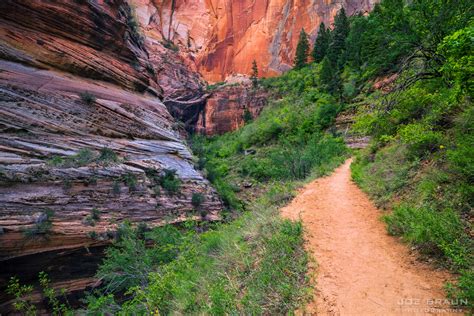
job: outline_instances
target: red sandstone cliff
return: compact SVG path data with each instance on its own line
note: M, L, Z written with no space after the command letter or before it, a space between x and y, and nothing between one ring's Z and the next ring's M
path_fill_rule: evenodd
M199 114L199 118L196 124L196 131L206 135L214 135L236 130L244 124L244 115L247 110L252 118L257 117L267 103L268 94L265 90L259 89L254 89L249 85L238 84L236 85L228 85L220 87L211 93L203 109Z
M152 33L161 38L170 40L178 46L182 55L210 82L222 81L229 75L235 73L250 74L252 59L257 61L261 76L270 76L278 74L291 68L298 37L301 28L305 29L314 41L320 21L331 25L334 15L343 5L348 14L369 11L377 0L345 0L339 1L317 0L156 0L130 0L141 24ZM172 11L172 2L176 5Z

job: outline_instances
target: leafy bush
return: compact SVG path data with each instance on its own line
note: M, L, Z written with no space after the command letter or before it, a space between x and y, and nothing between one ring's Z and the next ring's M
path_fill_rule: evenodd
M93 105L96 101L96 96L91 93L87 91L83 92L82 91L79 95L81 100L88 105Z
M14 309L22 314L30 316L37 315L37 307L30 301L33 290L33 286L29 285L21 285L19 280L17 277L13 277L9 280L6 292L15 297L13 305ZM48 304L52 315L73 315L73 312L65 298L61 301L58 297L65 294L65 290L61 289L59 292L50 286L50 280L47 274L44 271L40 272L38 277L43 297Z
M118 155L111 149L107 147L104 147L100 150L99 157L96 159L100 162L104 164L117 163L119 160Z
M165 169L160 177L159 181L161 186L170 194L174 194L178 193L181 187L181 180L177 177L176 172L176 170L173 170Z
M6 293L14 297L13 307L17 311L25 315L30 316L36 315L37 312L36 307L30 300L29 296L33 291L33 285L21 285L19 280L16 276L10 278L6 291Z
M191 202L193 206L197 209L199 209L202 204L203 203L205 198L203 194L201 193L193 193L192 196Z
M194 223L186 223L183 228L179 229L170 225L156 228L145 234L147 240L153 243L153 247L145 247L145 242L137 237L137 233L130 226L126 226L121 238L113 247L107 250L107 256L97 275L107 283L102 290L103 296L88 296L88 310L114 311L129 314L137 314L155 312L166 314L171 312L204 314L223 313L243 313L247 314L266 313L285 313L296 308L305 296L308 280L304 277L308 258L302 247L303 240L301 223L283 220L279 217L277 207L270 205L272 199L266 198L254 205L257 209L228 224L213 226L205 233L196 234ZM127 289L131 299L120 306L116 303L111 293ZM251 244L245 241L251 239Z
M52 218L54 215L54 211L48 209L41 213L41 214L36 220L35 224L31 228L25 229L23 233L24 233L25 237L30 238L36 238L41 237L46 238L49 233L50 233L52 226Z
M138 183L136 174L131 173L127 173L121 177L123 181L127 186L129 190L129 192L133 192L137 190L137 183Z
M95 162L99 162L105 165L107 165L113 162L118 162L119 160L117 154L112 150L105 147L100 150L99 156L96 156L92 150L88 148L81 148L76 154L68 156L63 157L59 156L54 156L46 162L53 167L71 168L82 167L90 164Z

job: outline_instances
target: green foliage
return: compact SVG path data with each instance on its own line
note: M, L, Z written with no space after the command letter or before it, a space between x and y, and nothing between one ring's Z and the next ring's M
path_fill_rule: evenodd
M48 209L43 212L40 215L36 220L35 224L31 227L24 230L23 233L26 238L47 238L51 231L52 225L52 219L54 215L54 211Z
M311 54L313 59L313 61L318 63L322 61L326 56L328 48L330 41L330 29L326 29L325 23L321 22L318 32L316 40L314 44L313 50Z
M91 218L96 221L100 220L100 210L99 210L96 208L92 208L91 213Z
M6 293L14 297L13 308L18 312L24 315L28 316L32 316L36 315L37 311L36 310L36 306L30 301L29 296L33 291L33 285L21 285L19 279L16 277L11 277L9 281L7 286Z
M144 236L153 243L153 247L145 247L145 242L136 237L136 232L129 226L124 231L120 240L107 251L107 257L97 274L107 282L102 294L87 297L89 311L104 311L122 314L180 313L185 314L233 314L237 313L250 314L276 314L286 313L295 309L306 295L308 281L305 277L308 258L303 249L303 232L301 223L281 219L278 214L278 205L272 205L272 200L269 195L255 203L255 211L247 213L238 219L228 224L212 226L205 233L197 234L193 223L187 223L180 229L169 225L153 229ZM110 293L127 289L128 301L119 307ZM279 191L283 196L288 193Z
M340 93L341 87L341 82L339 74L335 71L335 67L331 63L327 57L325 57L322 62L319 78L319 83L322 89L327 92L331 94L336 95Z
M107 147L103 147L100 151L99 156L97 159L100 163L107 165L113 163L117 163L119 160L118 155L111 149Z
M471 268L471 270L463 270L459 273L461 274L456 284L448 283L446 287L449 297L459 303L458 305L461 307L470 308L472 311L474 308L474 272Z
M99 236L96 231L89 231L87 234L87 235L90 239L97 240Z
M378 92L366 97L359 107L355 130L373 137L372 147L361 153L352 166L353 178L379 205L392 208L393 212L385 216L389 232L416 246L421 253L432 256L449 268L460 275L458 281L447 286L452 298L468 300L463 303L472 308L472 290L474 258L474 243L469 233L473 229L470 221L474 192L473 150L474 136L474 109L472 105L473 43L472 10L472 5L467 1L434 1L420 0L406 5L400 0L383 0L368 17L351 17L351 29L345 45L349 51L347 67L352 67L351 72L360 72L359 82L387 71L401 70L394 91L382 96Z
M404 204L394 207L393 213L385 217L388 227L390 233L403 236L407 241L419 246L419 250L423 253L438 257L445 256L448 260L448 264L457 269L464 268L472 262L472 254L467 246L469 244L468 237L463 230L462 224L458 215L453 210L447 209L441 211L437 211L427 207L415 207Z
M446 78L453 84L460 93L465 93L471 96L474 94L474 45L473 41L474 35L474 26L472 22L471 25L453 33L445 38L438 47L438 53L446 58L446 63L441 67L441 71Z
M243 118L244 122L247 123L251 122L253 118L253 117L250 111L246 108L244 111Z
M83 92L82 91L79 95L80 99L86 104L89 105L93 105L96 101L96 96L91 93L87 91Z
M252 65L252 72L250 78L252 82L252 84L254 88L258 87L258 67L256 61L257 60L253 60Z
M207 91L211 91L216 90L216 89L225 85L225 82L218 82L210 85L208 84L206 89Z
M178 248L184 238L178 230L172 226L167 226L154 229L149 236L150 240L158 242L152 248L148 249L145 244L145 240L138 238L141 232L132 228L131 224L125 223L120 227L119 238L114 247L108 248L106 253L107 257L97 272L97 276L105 281L106 285L104 289L105 293L116 293L130 288L136 286L146 286L149 281L148 274L152 272L156 266L169 262L174 259L178 252Z
M328 48L327 56L333 67L342 68L345 62L344 56L345 46L345 42L350 30L350 24L345 12L344 8L341 8L339 12L336 15L334 21L334 27L331 33L331 41Z
M90 215L87 215L84 221L85 224L91 226L95 226L96 222L100 220L100 210L96 209L98 208L93 208L90 213Z
M295 55L294 68L296 69L300 69L307 65L308 60L309 48L309 43L307 33L306 33L303 28L300 33L298 42Z
M107 165L111 163L117 163L119 160L117 154L112 150L105 147L100 150L99 155L100 156L96 156L92 150L88 148L81 148L76 154L68 156L63 157L59 156L54 156L46 162L51 166L65 168L74 168L86 166L93 163L97 162L102 164Z
M191 202L193 206L195 209L199 209L203 202L204 202L205 198L205 196L201 193L193 193L192 196Z
M129 172L122 176L122 180L127 186L129 190L129 192L133 192L137 190L137 186L138 182L137 177L135 174Z
M66 303L61 303L59 299L57 298L59 295L55 289L51 287L50 282L48 275L44 272L39 272L39 280L42 291L45 298L46 298L51 309L52 315L73 315L72 311L69 308Z
M38 277L42 292L42 294L50 309L49 311L51 315L59 316L60 315L74 315L65 296L65 290L61 289L59 292L55 289L51 287L48 275L44 271L40 272ZM30 300L30 296L33 292L33 285L21 285L19 279L16 277L11 277L8 283L6 293L15 297L13 305L14 309L23 315L33 316L38 314L36 307ZM62 301L58 298L61 294L65 297Z
M112 186L112 193L115 195L119 195L121 192L121 188L120 181L116 179L116 180L113 181Z
M178 176L177 178L176 171L177 170L173 170L165 169L159 180L160 185L169 193L174 194L178 193L181 187L181 181Z

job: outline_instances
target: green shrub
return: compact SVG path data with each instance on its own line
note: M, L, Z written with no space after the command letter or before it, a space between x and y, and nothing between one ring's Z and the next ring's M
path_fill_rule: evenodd
M193 193L192 196L191 202L193 206L195 209L199 209L203 202L204 202L205 198L205 196L201 193Z
M40 237L47 238L48 234L50 234L52 226L52 219L54 215L54 211L48 209L41 213L41 214L36 220L35 224L30 228L24 230L23 234L28 238L36 238Z
M112 191L113 195L119 195L121 192L121 187L120 182L121 184L120 180L117 179L113 181L112 187Z
M96 96L91 93L87 91L83 92L82 91L79 95L81 100L88 105L93 105L96 101Z
M122 176L122 178L123 182L128 186L129 192L133 192L137 190L137 183L138 183L136 175L132 173L128 173Z
M100 220L100 216L101 212L96 208L92 208L91 213L91 218L96 221L99 221Z
M424 207L416 208L404 204L394 207L393 213L384 217L387 224L389 232L395 235L403 236L405 240L419 246L421 252L436 256L440 258L447 258L450 265L456 269L465 268L472 262L472 253L470 253L468 237L465 233L458 214L451 210L437 211Z
M248 123L252 121L253 119L253 117L250 111L246 108L244 111L243 115L243 119L245 123Z
M117 163L119 160L118 155L111 149L107 147L104 147L100 149L99 157L96 159L100 162L104 164L106 164Z
M170 194L174 194L178 193L181 187L181 180L177 177L176 172L176 170L173 170L165 169L160 177L159 181L161 186Z
M31 300L30 296L33 291L33 285L21 285L19 280L16 276L10 278L6 291L6 293L14 297L13 306L14 309L22 314L29 316L37 315L37 310L35 305L29 300Z
M126 314L139 314L148 311L157 311L161 314L174 313L209 314L216 313L233 314L237 313L252 314L263 313L267 314L286 313L295 309L306 296L308 280L305 276L308 257L303 249L303 232L301 223L282 220L279 216L278 209L270 205L270 198L266 198L256 204L257 209L228 224L218 225L201 234L195 234L195 223L188 223L181 229L169 225L153 229L145 235L148 240L153 242L153 247L146 247L129 225L125 230L119 242L107 250L107 256L97 275L106 282L103 297L88 297L90 309L117 310ZM128 289L130 300L118 307L110 293Z
M63 157L58 156L54 156L46 162L50 165L57 167L69 168L82 167L87 165L95 161L94 153L90 149L86 148L82 148L74 155Z
M449 297L455 301L458 302L458 306L470 309L471 311L474 310L474 271L471 269L468 269L460 271L460 276L455 283L448 283L446 287Z

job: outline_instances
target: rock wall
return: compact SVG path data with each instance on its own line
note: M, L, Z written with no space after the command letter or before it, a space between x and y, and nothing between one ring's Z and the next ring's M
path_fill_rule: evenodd
M343 6L348 14L365 13L372 9L377 0L344 0L338 1L318 0L158 0L130 0L141 24L163 40L168 40L174 43L182 56L210 82L222 81L229 75L237 73L250 74L253 59L257 61L261 76L272 76L291 69L300 29L305 28L314 42L320 22L331 25L338 10Z
M124 0L90 1L55 1L5 0L0 3L0 167L0 293L13 272L19 274L23 282L31 282L31 262L36 262L35 269L65 271L65 266L73 265L81 251L103 246L114 234L119 224L125 220L152 226L182 221L187 218L218 220L222 204L215 191L194 167L193 158L182 137L183 130L170 113L163 101L173 99L176 105L182 100L202 103L203 83L199 75L192 71L181 57L160 42L146 36L136 23L132 8ZM61 275L69 290L77 291L91 284L94 267ZM175 194L160 186L160 177L167 170L175 170L182 186ZM202 194L206 199L197 211L190 201L194 193ZM0 314L7 312L9 307L0 304ZM60 266L52 265L58 257L62 257ZM9 298L0 296L2 303Z
M200 113L196 126L196 132L208 135L215 135L235 130L245 124L244 116L247 110L252 118L257 117L267 103L268 94L265 90L259 89L254 89L249 85L237 84L220 87L213 91L210 95L203 109Z

